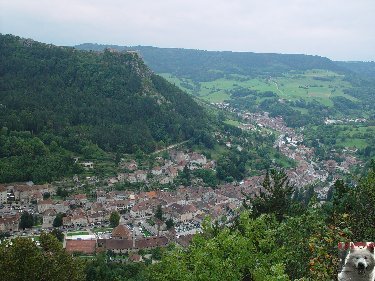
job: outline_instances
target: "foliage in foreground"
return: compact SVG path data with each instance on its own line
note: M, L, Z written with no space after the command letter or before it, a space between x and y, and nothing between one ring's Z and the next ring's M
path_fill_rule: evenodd
M282 280L336 280L338 267L338 242L357 241L375 241L373 208L368 208L375 203L375 164L372 169L360 182L358 186L354 187L345 186L340 180L334 185L332 199L322 206L313 198L305 208L300 202L290 202L289 206L276 202L273 196L264 196L254 201L258 204L256 212L264 207L268 214L255 214L245 210L239 218L231 227L221 228L208 221L205 225L204 232L193 239L191 246L187 249L178 248L165 254L161 262L149 268L150 280L154 281L183 280L240 280L245 281ZM272 189L278 190L277 184L272 177ZM280 181L280 186L284 186L285 181ZM289 196L287 191L284 196Z
M42 234L40 238L41 248L37 247L29 238L18 238L0 244L0 273L10 280L62 280L113 281L117 280L174 281L183 281L187 280L198 281L232 280L245 281L328 280L335 280L337 275L338 255L337 242L358 241L374 241L374 209L367 206L373 206L375 199L375 164L355 188L347 186L341 181L336 182L329 202L322 205L312 197L308 206L292 200L289 206L285 204L278 205L273 196L263 196L256 204L264 204L268 213L255 214L248 210L243 211L230 227L222 227L208 220L203 224L203 233L195 236L191 245L186 249L179 247L164 251L160 262L152 265L111 263L102 254L85 264L78 259L67 254L56 239L50 235ZM287 186L283 180L278 183L274 179L275 175L271 173L271 181L265 181L277 191L279 186ZM287 191L284 198L289 196Z
M154 281L169 280L252 280L256 281L269 280L298 280L302 278L309 278L309 280L329 280L336 275L335 259L337 255L334 243L341 240L336 229L331 230L332 226L326 226L320 210L311 206L305 214L287 219L279 223L274 215L262 215L254 220L247 211L243 213L234 227L219 230L212 226L206 225L204 233L195 237L192 244L187 250L180 248L166 254L160 263L152 266L150 270L150 280ZM326 268L327 263L330 268Z
M0 272L2 277L6 276L6 280L29 281L79 281L84 280L85 276L84 267L82 261L73 257L64 250L61 243L53 236L49 234L40 234L40 248L30 238L16 238L10 241L2 241L0 245Z

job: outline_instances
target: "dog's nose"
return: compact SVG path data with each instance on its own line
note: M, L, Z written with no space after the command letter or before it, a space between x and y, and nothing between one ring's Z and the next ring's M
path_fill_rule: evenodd
M363 263L358 263L358 269L365 269L365 264Z

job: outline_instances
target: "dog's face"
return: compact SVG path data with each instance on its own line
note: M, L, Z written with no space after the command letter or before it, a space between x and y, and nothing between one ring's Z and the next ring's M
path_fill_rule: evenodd
M355 272L356 270L359 275L362 275L373 270L375 266L374 248L372 247L355 247L350 250L346 264L349 265Z

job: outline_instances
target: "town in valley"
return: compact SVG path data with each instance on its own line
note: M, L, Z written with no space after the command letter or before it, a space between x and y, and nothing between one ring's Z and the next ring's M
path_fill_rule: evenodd
M171 146L151 155L153 166L148 166L140 160L132 158L122 158L118 164L120 172L114 177L100 179L96 176L78 177L49 184L38 185L31 182L0 184L0 231L11 237L18 236L30 237L37 240L41 232L58 229L64 234L63 245L69 252L89 255L103 251L129 255L132 261L141 261L143 256L136 253L160 247L165 247L172 242L184 246L188 246L194 234L202 231L202 226L208 218L219 225L229 225L239 213L245 200L260 194L265 173L247 177L240 181L222 183L216 186L209 186L200 179L193 176L193 172L197 170L216 171L216 161L208 158L203 154L192 151L182 145ZM212 104L218 108L235 114L240 121L238 127L242 130L247 130L276 135L274 146L280 153L296 163L294 167L285 170L291 183L301 188L313 185L320 200L325 200L329 189L336 180L349 173L351 168L362 163L355 156L355 151L348 148L342 153L340 163L334 160L318 161L313 148L304 145L303 131L287 127L282 117L270 117L267 112L252 113L235 109L224 103ZM24 228L20 223L25 212L38 219L37 226ZM95 169L96 161L80 160L78 157L74 160L88 171ZM230 137L224 140L225 148L241 151L241 146L233 144ZM119 214L119 226L110 225L111 216L115 213ZM189 182L185 184L175 185L181 177L189 177ZM61 196L62 189L68 192L65 197ZM222 141L223 136L217 133L216 138ZM56 218L60 217L61 222L56 225ZM89 187L90 193L84 192Z

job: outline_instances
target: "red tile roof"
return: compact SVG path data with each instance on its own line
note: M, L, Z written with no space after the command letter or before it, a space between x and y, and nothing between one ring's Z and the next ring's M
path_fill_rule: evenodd
M113 238L124 239L130 239L132 238L132 234L128 228L124 225L119 225L113 229L112 232L112 236Z
M66 240L66 249L68 253L78 252L86 254L91 254L95 253L96 245L96 241L94 240Z
M130 250L133 248L133 244L132 240L122 240L112 239L108 239L101 242L104 242L105 248L108 250Z
M155 237L145 238L140 240L136 240L136 248L141 249L149 248L162 247L167 245L168 244L168 240L166 237L162 236L163 237Z

